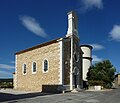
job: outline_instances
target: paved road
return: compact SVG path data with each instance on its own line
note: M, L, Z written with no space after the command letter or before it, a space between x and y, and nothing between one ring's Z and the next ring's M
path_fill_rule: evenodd
M16 94L16 95L4 93L0 93L0 102L7 103L120 103L120 89L115 89L111 91L104 91L100 92L96 91L97 92L90 91L92 92L88 91L82 91L78 93L73 93L57 94L47 94L35 93L29 94L31 93L25 94Z

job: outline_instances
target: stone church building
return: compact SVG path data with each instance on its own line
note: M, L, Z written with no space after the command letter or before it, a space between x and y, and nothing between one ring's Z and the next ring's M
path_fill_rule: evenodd
M20 51L15 54L16 58L16 63L14 77L14 88L19 90L30 91L48 92L52 91L56 91L71 90L83 88L86 81L86 76L88 69L91 65L91 61L92 61L91 55L92 47L89 45L80 45L80 39L78 33L78 20L77 16L75 12L72 11L68 13L68 28L67 33L65 37L56 39L36 46Z

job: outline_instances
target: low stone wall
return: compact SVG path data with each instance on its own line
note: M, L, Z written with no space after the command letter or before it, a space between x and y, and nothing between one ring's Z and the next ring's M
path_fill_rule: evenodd
M97 91L98 90L102 90L102 86L89 86L89 90L96 90Z

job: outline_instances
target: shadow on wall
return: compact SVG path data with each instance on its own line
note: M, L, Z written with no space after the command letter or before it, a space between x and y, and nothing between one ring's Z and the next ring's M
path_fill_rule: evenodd
M63 90L63 86L61 85L42 85L42 92L45 93L61 93Z

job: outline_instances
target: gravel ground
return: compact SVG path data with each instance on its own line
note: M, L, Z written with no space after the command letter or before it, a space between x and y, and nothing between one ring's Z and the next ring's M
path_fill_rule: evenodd
M113 89L115 90L105 91L83 91L76 93L72 93L58 94L42 93L31 93L18 91L10 90L0 90L0 102L7 103L120 103L120 89Z
M4 93L13 94L17 95L15 94L26 94L31 92L21 91L20 91L12 89L0 89L0 93Z

